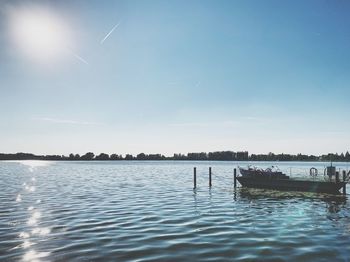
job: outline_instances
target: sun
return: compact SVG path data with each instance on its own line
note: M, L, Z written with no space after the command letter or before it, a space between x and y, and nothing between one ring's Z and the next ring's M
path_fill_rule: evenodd
M50 10L42 7L19 7L13 8L8 12L10 35L14 48L21 54L33 61L43 64L54 63L58 62L68 55L69 51L73 48L73 39L69 27L65 22L64 18L59 16Z

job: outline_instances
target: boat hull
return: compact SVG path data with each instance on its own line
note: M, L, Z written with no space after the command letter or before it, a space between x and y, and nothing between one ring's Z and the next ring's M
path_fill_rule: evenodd
M279 190L294 191L314 192L323 193L339 194L339 190L347 183L342 182L334 183L336 182L316 181L295 180L291 179L260 179L255 177L251 178L247 177L237 177L237 179L241 185L245 187L258 188Z

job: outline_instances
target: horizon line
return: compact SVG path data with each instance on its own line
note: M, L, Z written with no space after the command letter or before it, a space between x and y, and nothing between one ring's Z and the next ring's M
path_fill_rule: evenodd
M211 153L227 153L242 154L246 154L249 156L283 156L281 155L288 156L300 156L319 157L333 155L337 156L346 155L350 155L349 150L340 153L336 152L331 152L318 154L296 153L286 153L282 152L278 153L271 152L265 153L251 153L247 150L236 151L228 150L218 150L214 151L196 151L184 153L178 152L180 153L172 153L171 155L159 153L148 153L144 152L134 153L104 153L106 152L95 153L91 151L88 151L84 153L73 153L73 152L65 154L44 154L40 153L40 154L28 152L21 151L13 153L0 152L0 155L10 155L25 154L32 155L38 157L52 156L69 157L69 155L77 155L82 156L90 153L94 154L95 157L102 154L105 154L109 156L113 155L124 156L124 157L128 155L131 156L136 157L141 154L143 154L147 156L158 155L169 158L176 156L187 156L190 154L204 154L208 155Z

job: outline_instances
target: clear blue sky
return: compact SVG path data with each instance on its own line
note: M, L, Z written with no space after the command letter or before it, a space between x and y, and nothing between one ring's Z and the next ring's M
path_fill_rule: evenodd
M105 1L0 1L0 152L27 152L53 154L83 153L88 151L112 153L161 153L166 154L223 150L247 150L251 153L275 152L319 154L329 152L344 152L350 149L349 121L350 97L350 1ZM39 18L38 23L47 25L48 32L37 36L35 20L32 27L28 27L27 14L41 8L64 25L74 43L66 56L60 60L48 58L47 44L56 37L55 27ZM54 44L60 45L52 52L57 52L68 45L68 38L60 37ZM26 50L28 42L34 49ZM16 27L20 19L26 21Z

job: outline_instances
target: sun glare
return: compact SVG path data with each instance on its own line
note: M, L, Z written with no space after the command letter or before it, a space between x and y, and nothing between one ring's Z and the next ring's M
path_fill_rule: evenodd
M36 62L47 64L48 63L55 63L61 60L68 55L69 51L72 47L73 43L71 34L68 25L65 23L63 18L54 13L50 10L44 8L32 7L12 8L9 12L9 21L11 38L20 53Z

